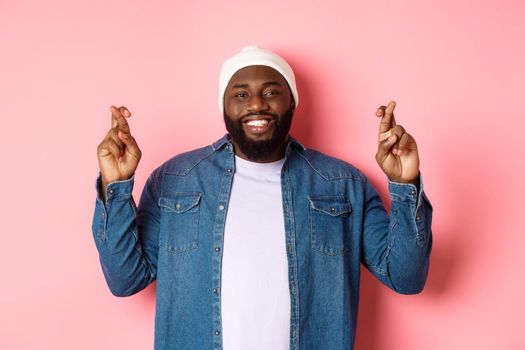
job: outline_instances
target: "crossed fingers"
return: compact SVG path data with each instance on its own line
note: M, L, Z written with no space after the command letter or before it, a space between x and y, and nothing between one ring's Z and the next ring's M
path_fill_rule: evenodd
M393 112L395 108L396 104L393 100L387 106L381 105L376 112L376 116L381 118L379 129L379 134L378 141L380 142L384 140L389 138L393 133L393 129L396 125L395 117Z
M405 149L410 142L411 137L401 125L397 125L395 120L394 111L396 105L395 101L390 101L387 106L382 105L377 109L376 116L382 118L379 127L378 142L388 148L392 148L392 153L396 155L401 155L403 149Z

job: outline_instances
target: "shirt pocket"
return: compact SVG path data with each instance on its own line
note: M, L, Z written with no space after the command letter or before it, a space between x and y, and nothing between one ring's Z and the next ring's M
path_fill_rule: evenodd
M311 238L311 248L315 250L331 256L341 255L349 250L350 215L352 211L350 202L344 196L308 196Z
M159 205L161 208L161 223L159 245L169 252L174 253L181 253L193 250L198 248L200 207L201 193L176 192L167 194L159 198Z

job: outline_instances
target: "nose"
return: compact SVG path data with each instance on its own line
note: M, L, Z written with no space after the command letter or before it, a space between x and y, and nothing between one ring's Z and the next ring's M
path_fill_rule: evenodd
M250 98L247 105L247 110L250 112L266 111L269 107L267 103L263 97L257 94L253 94Z

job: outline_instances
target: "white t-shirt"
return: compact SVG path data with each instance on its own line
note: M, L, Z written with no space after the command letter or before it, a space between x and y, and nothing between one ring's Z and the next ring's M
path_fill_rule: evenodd
M227 350L252 350L263 349L282 350L289 349L290 313L290 299L288 279L288 269L280 176L284 158L276 162L266 163L251 162L235 156L236 168L234 176L225 227L222 267L222 285L221 300L223 348Z

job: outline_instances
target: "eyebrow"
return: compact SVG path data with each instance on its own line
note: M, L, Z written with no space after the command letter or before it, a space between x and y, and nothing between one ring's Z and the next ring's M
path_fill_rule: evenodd
M241 88L245 88L249 87L249 84L245 83L237 83L232 86L232 89ZM282 84L276 81L270 81L263 83L264 88L265 87L275 85L282 86Z

